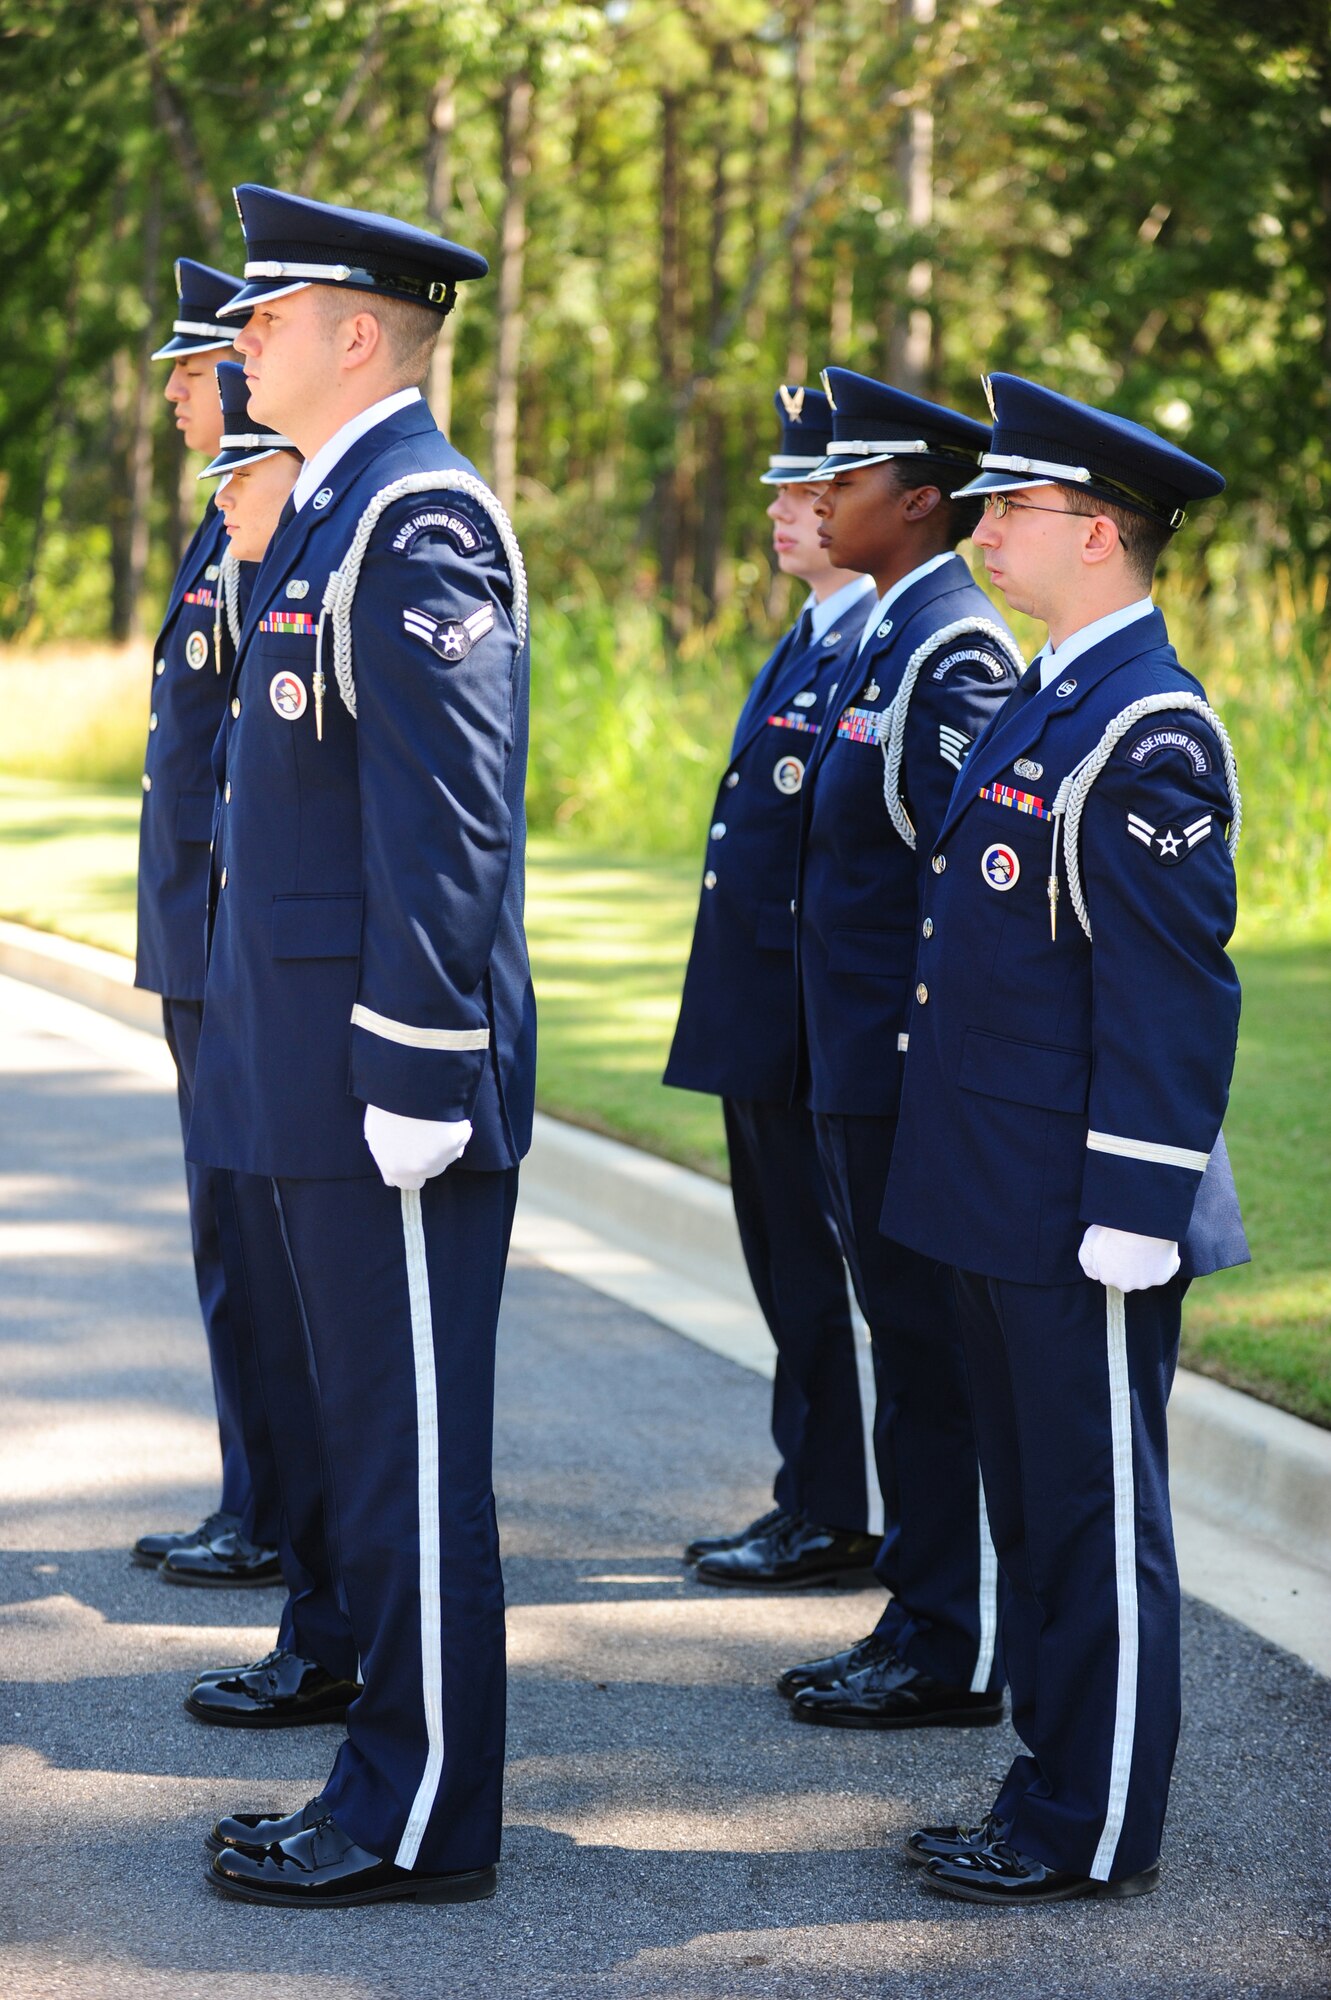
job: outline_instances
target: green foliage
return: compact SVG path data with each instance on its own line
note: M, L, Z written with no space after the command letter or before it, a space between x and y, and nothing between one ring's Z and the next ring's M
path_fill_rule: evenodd
M609 6L486 0L144 0L95 9L82 0L0 0L0 185L7 365L0 386L0 632L97 639L107 631L106 565L123 565L138 389L147 382L153 468L148 606L164 591L180 536L180 448L159 399L162 369L145 357L170 315L170 261L181 252L233 268L242 255L228 188L251 178L429 221L436 86L450 83L457 115L445 228L498 260L502 196L498 106L505 80L520 72L534 82L532 170L526 180L518 519L541 597L586 596L589 574L609 600L659 591L662 508L672 494L683 553L666 579L676 636L770 575L765 533L748 482L770 443L769 394L790 365L888 369L910 289L932 329L926 387L974 411L983 367L1019 368L1163 427L1223 467L1231 491L1197 519L1215 573L1240 548L1308 580L1327 571L1331 505L1331 15L1320 0L1134 0L1108 11L1085 0L941 0L931 25L876 0L619 0ZM498 286L467 287L457 315L453 433L488 468ZM928 212L911 220L900 149L912 107L933 114ZM667 103L677 124L678 268L666 271L663 138Z

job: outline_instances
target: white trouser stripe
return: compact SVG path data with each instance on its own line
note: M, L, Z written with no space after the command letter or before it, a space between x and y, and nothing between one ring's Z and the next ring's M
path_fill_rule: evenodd
M866 1496L865 1532L870 1535L882 1535L884 1527L884 1505L879 1484L874 1443L874 1426L876 1414L877 1390L873 1364L872 1343L868 1326L860 1313L852 1291L850 1300L853 1342L863 1449Z
M442 1696L439 1495L439 1443L434 1346L426 1251L419 1190L400 1191L416 1390L417 1420L419 1568L423 1697L428 1749L425 1767L395 1859L399 1868L413 1868L438 1790L444 1759Z
M1109 1880L1122 1828L1130 1780L1136 1720L1139 1644L1135 1533L1135 1493L1124 1293L1110 1285L1106 1289L1107 1343L1114 1507L1114 1540L1118 1630L1118 1662L1114 1729L1105 1824L1089 1871L1092 1879Z
M998 1563L990 1529L983 1480L978 1478L979 1514L979 1584L978 1591L979 1635L976 1665L970 1686L971 1693L986 1693L992 1671L997 1633Z

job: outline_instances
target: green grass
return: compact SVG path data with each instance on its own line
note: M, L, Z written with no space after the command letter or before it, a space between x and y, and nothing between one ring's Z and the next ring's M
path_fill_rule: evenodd
M1291 936L1283 920L1247 918L1235 954L1245 989L1243 1026L1227 1132L1255 1262L1194 1287L1185 1315L1184 1358L1189 1365L1331 1427L1331 925L1324 913ZM542 836L529 849L529 925L540 1012L540 1102L549 1111L723 1178L726 1158L717 1101L660 1085L694 914L698 871L693 861L634 862ZM29 780L0 777L0 914L120 951L132 951L137 797Z

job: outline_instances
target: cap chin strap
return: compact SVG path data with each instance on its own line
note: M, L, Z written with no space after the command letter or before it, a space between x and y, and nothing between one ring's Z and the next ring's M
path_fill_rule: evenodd
M834 440L828 444L827 457L846 456L865 457L870 455L891 456L936 452L943 448L930 446L928 442L921 439L905 440Z
M1085 467L1031 458L1022 455L988 452L981 455L981 471L1011 471L1038 479L1085 486L1116 504L1122 504L1155 520L1175 531L1182 526L1186 518L1186 510L1181 507L1171 509L1150 499L1124 483Z
M219 449L247 449L256 447L274 451L285 449L293 451L298 449L291 440L273 431L232 434L222 434Z
M189 321L177 318L173 323L173 332L180 334L196 334L202 336L214 336L223 340L230 344L232 337L231 330L213 323Z

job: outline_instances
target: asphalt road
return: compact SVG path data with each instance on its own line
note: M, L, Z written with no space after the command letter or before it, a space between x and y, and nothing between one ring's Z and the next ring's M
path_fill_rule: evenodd
M511 1612L508 1825L500 1896L484 1906L293 1913L223 1903L201 1884L199 1836L225 1809L294 1807L318 1788L339 1740L335 1731L209 1731L180 1707L191 1670L259 1655L271 1642L275 1594L174 1590L128 1564L127 1546L144 1527L190 1525L213 1503L216 1472L201 1336L192 1295L177 1134L163 1051L148 1039L0 979L0 1734L0 1994L4 1999L429 2000L485 1994L488 2000L729 2000L729 1996L1002 2000L1260 2000L1331 1993L1329 1681L1204 1605L1184 1607L1185 1718L1160 1892L1148 1901L998 1915L929 1898L897 1856L901 1837L922 1821L982 1811L1014 1745L1005 1729L879 1737L795 1727L770 1685L775 1669L867 1631L879 1609L875 1592L732 1598L688 1582L675 1553L692 1531L745 1519L766 1505L765 1383L653 1322L528 1261L511 1267L501 1342L497 1482Z

